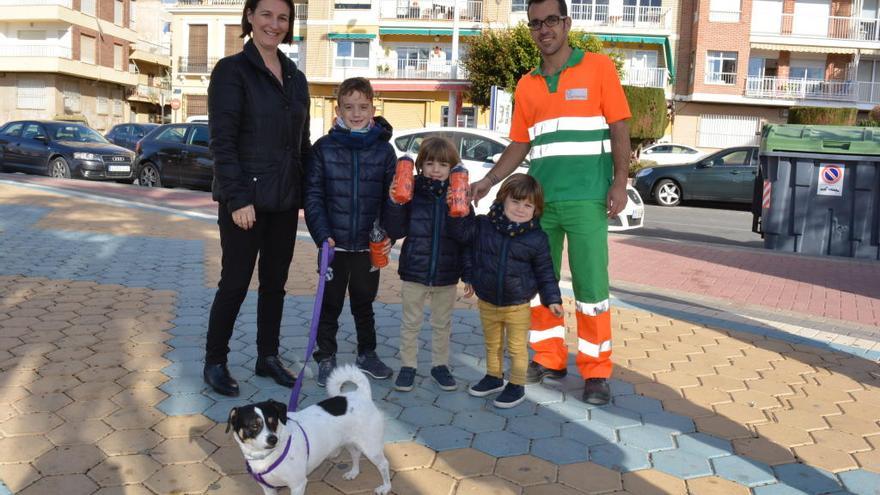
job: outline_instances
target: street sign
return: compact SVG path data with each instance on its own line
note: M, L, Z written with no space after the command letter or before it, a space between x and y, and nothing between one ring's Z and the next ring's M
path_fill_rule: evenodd
M175 98L171 100L170 105L172 110L177 110L180 108L181 104L180 100L176 98Z
M830 196L842 196L842 189L845 172L845 168L844 164L836 164L822 163L819 172L817 188L817 195Z

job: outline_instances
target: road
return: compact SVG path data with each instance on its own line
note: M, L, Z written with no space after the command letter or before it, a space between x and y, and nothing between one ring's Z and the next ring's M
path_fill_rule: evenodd
M761 248L763 244L761 237L751 231L752 216L747 206L709 203L697 203L686 206L662 207L646 203L645 224L643 228L620 233L621 235L655 237L674 240L696 241L719 244Z

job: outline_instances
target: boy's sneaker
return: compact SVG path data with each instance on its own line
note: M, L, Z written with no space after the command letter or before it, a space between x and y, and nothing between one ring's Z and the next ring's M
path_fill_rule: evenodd
M500 391L504 388L504 382L502 378L496 377L486 374L479 382L468 389L468 393L472 396L477 397L484 397Z
M379 379L381 380L389 378L393 375L393 370L380 360L375 351L367 351L358 355L356 359L356 363L357 367L367 374L375 379Z
M526 377L526 382L530 384L539 383L545 378L559 379L564 378L567 374L567 369L557 370L548 368L534 361L530 361L528 365Z
M414 388L414 382L416 375L416 369L411 367L402 367L399 372L396 380L395 381L394 388L399 391L408 392Z
M456 390L457 386L456 382L449 369L446 365L441 365L431 368L431 375L433 379L442 390L448 391L452 391Z
M319 361L318 366L318 374L316 382L318 386L325 387L327 379L333 370L336 366L336 359L334 355Z
M495 407L505 409L514 407L524 401L525 398L524 393L524 386L508 383L505 387L501 394L497 396L493 403Z

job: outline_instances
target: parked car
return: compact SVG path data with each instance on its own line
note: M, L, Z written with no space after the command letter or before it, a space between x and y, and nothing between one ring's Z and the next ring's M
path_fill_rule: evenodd
M644 198L651 198L660 206L677 206L684 200L706 200L724 202L751 203L758 164L758 148L754 146L744 146L725 149L688 164L644 168L636 173L633 185Z
M209 149L209 134L208 125L203 123L161 124L138 142L136 149L137 154L136 177L139 185L147 187L182 186L210 189L213 177L213 158Z
M132 166L135 156L133 152L122 147L112 144L96 131L80 123L56 121L27 120L9 122L0 129L0 170L21 172L45 175L57 178L81 178L99 180L117 180L130 182L133 178Z
M491 131L469 128L442 127L414 129L393 134L391 141L398 156L406 154L416 157L421 143L425 138L437 135L449 138L458 149L462 162L468 170L471 182L481 179L489 172L509 143L509 139ZM629 199L623 212L617 218L609 220L609 231L619 231L642 227L644 219L644 206L636 190L628 186L627 191ZM484 199L480 201L476 210L478 214L487 213L492 201L500 187L500 184L492 188ZM528 173L529 162L528 157L514 172Z
M693 162L705 156L707 154L691 146L669 143L657 144L644 148L641 152L640 157L641 159L653 161L659 165L682 164Z
M130 123L126 124L120 124L113 127L105 136L110 142L115 144L134 151L137 142L147 134L158 126L158 124L146 123Z

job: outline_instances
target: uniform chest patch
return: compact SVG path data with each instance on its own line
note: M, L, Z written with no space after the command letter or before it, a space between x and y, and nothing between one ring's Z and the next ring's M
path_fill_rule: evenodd
M567 89L565 93L565 98L567 101L580 100L588 100L588 88L573 88L571 89Z

